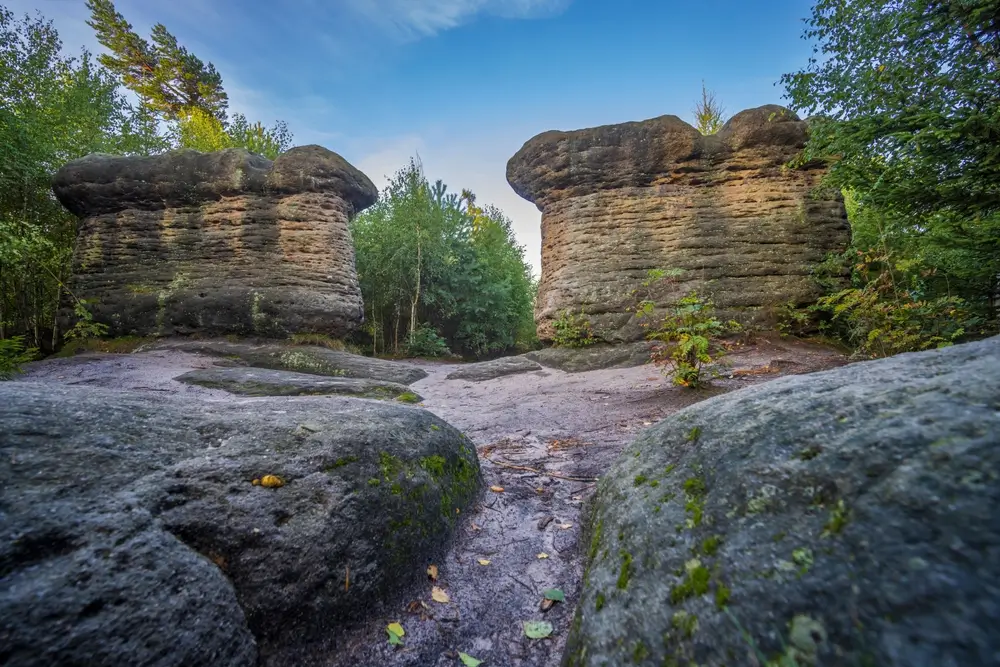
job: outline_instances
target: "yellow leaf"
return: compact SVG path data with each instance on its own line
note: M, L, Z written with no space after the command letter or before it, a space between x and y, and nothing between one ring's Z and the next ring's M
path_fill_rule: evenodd
M503 493L505 489L501 486L493 485L491 487L490 485L490 490L496 493Z
M401 624L396 622L388 624L387 629L390 632L400 637L405 636L405 631Z
M275 475L265 475L260 480L259 485L266 488L277 488L282 487L285 483L282 478Z
M438 578L438 569L436 565L432 564L427 567L427 575L432 581L436 581Z
M478 559L478 563L483 566L485 566L490 565L491 561L487 559Z
M543 552L541 554L540 552L537 556L538 559L545 559L549 558L549 555L547 553Z
M433 600L439 603L445 604L449 602L450 598L447 592L440 588L441 587L433 586L431 596Z

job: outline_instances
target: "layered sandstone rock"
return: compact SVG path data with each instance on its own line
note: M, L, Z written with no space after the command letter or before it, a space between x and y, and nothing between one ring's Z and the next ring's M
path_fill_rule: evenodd
M348 224L349 218L373 203L378 195L371 181L337 154L316 145L291 149L272 161L237 148L208 154L183 149L151 157L88 156L65 165L55 176L53 190L62 204L80 218L71 289L76 297L87 300L96 321L109 325L112 335L224 334L228 333L284 336L292 332L319 332L339 336L351 331L364 317Z
M661 309L691 291L713 299L723 317L744 320L766 320L780 303L810 303L819 293L810 273L829 251L841 251L850 238L846 214L840 194L818 188L825 166L814 162L795 169L785 166L804 147L808 127L794 113L780 106L770 105L739 112L716 135L704 136L676 116L568 132L550 131L530 139L507 165L507 180L518 194L536 204L542 213L542 277L535 309L540 337L550 338L553 320L567 310L586 313L600 335L612 342L641 338L643 331L628 308L638 296L651 298ZM681 277L648 293L635 294L651 269L684 269Z

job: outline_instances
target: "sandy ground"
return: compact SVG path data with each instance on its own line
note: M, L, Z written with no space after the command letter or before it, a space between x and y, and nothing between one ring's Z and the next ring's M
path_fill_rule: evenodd
M488 488L474 510L459 519L457 533L444 558L436 564L439 578L365 613L369 618L296 659L272 664L413 666L461 665L457 651L476 657L489 666L558 666L580 589L584 550L580 545L584 508L598 478L636 433L666 416L700 400L792 372L809 372L843 364L840 353L824 347L774 338L760 338L753 344L737 350L728 359L730 368L706 390L693 391L672 386L651 366L570 374L552 368L480 382L445 379L459 365L415 361L430 374L411 386L426 399L422 405L469 435L477 445L487 487L502 488L502 493ZM127 355L84 355L29 364L24 380L203 396L205 400L249 402L259 400L177 383L173 378L192 369L211 367L219 359L169 350L155 350ZM554 628L551 638L535 641L524 636L523 621L547 620ZM399 621L406 630L403 647L389 646L384 626ZM567 601L542 612L543 592L556 587L563 592ZM446 590L451 601L444 604L431 600L432 584ZM768 365L777 372L742 374Z

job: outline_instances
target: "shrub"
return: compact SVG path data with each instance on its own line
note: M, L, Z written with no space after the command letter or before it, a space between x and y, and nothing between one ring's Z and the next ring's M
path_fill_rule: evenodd
M585 347L596 343L600 341L595 335L590 323L582 311L578 315L566 309L553 323L554 333L552 337L554 346L559 347L577 348Z
M425 324L414 329L407 342L406 349L407 355L413 357L429 357L433 358L451 355L446 341L431 327Z
M975 332L984 322L974 314L965 300L956 296L926 296L921 288L922 268L913 260L895 260L887 253L872 250L868 252L857 251L858 264L854 267L860 285L843 290L819 300L813 309L831 314L833 332L854 347L856 356L874 358L950 345Z
M731 329L715 317L713 302L701 298L695 292L691 292L677 303L654 328L647 333L647 339L661 342L651 353L652 361L662 368L667 368L675 384L686 387L697 388L706 382L705 366L715 361L725 353L715 343L715 339L727 333Z
M37 348L26 348L23 335L6 339L0 339L0 380L10 380L13 376L22 372L20 365L33 360L37 354Z

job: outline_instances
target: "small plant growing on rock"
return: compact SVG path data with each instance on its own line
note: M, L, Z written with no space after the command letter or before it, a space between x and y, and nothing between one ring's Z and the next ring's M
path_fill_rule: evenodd
M653 362L662 368L668 369L675 384L685 387L696 388L703 385L706 380L705 366L717 360L724 352L715 344L715 340L728 332L727 326L715 317L713 304L708 300L702 298L692 291L671 308L655 328L647 333L647 339L663 343L654 349L651 355Z
M577 348L584 347L600 342L595 335L590 323L582 311L578 315L566 309L553 323L554 333L552 339L555 346L560 347Z

